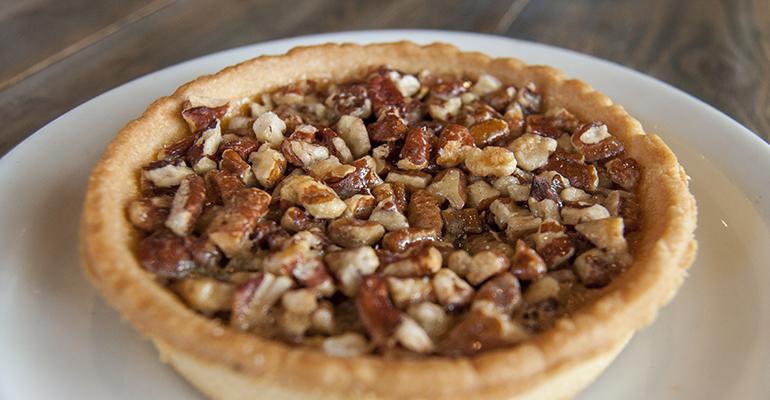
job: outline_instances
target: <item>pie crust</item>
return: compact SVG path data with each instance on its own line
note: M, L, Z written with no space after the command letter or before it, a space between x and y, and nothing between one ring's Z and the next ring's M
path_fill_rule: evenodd
M560 72L546 66L530 66L511 58L492 58L476 52L463 52L450 45L438 43L422 46L407 42L365 45L333 44L295 48L284 55L259 57L194 80L155 102L140 117L126 125L110 145L90 177L81 226L81 256L88 276L104 295L138 331L155 343L164 362L168 362L210 398L233 399L260 397L296 399L331 398L457 398L514 399L569 398L584 388L607 366L636 330L652 322L659 308L669 301L682 283L695 254L696 205L688 189L688 177L669 148L655 134L645 134L641 124L623 109L582 81L566 79ZM582 120L601 120L624 143L626 154L636 159L643 169L638 195L643 215L632 267L612 281L601 296L558 321L554 327L520 345L462 358L427 357L416 359L390 359L373 356L339 358L301 346L292 346L227 327L196 313L140 266L135 253L139 236L125 215L125 202L140 195L138 172L165 145L190 133L179 112L190 95L234 100L306 79L348 80L363 68L385 65L413 74L425 68L439 74L476 76L489 72L507 84L535 83L547 104L563 106Z

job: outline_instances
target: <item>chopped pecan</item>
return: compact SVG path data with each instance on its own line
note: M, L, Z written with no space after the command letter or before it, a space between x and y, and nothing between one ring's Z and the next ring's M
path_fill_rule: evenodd
M442 268L432 277L433 290L439 303L451 310L469 305L474 295L473 287L451 270L452 269Z
M488 146L483 149L473 148L468 149L465 155L464 165L473 175L482 176L504 176L511 175L516 168L516 159L513 153L505 148L493 146Z
M197 137L189 135L187 135L182 138L170 144L164 146L158 153L156 159L158 160L175 161L185 156Z
M540 279L547 271L546 263L540 255L523 241L519 239L516 243L514 256L510 259L511 265L511 272L519 279L527 281L534 281Z
M449 121L450 119L458 114L462 105L462 100L458 97L453 97L446 99L432 98L428 103L428 111L433 119L439 121Z
M318 129L309 125L301 125L287 138L281 143L280 148L282 153L290 164L297 166L309 171L311 166L318 161L324 160L331 155L329 149L321 143L318 137Z
M346 295L350 297L355 297L363 278L375 272L380 264L379 259L373 249L367 245L361 247L338 251L329 253L325 255L324 260L341 285L340 290Z
M389 201L393 203L399 212L405 212L407 204L407 200L405 186L399 183L384 183L375 187L372 192L378 202Z
M474 308L478 307L478 302L489 302L500 314L510 314L516 307L521 300L521 291L519 282L516 277L509 273L501 273L483 284L476 293L473 299Z
M361 118L348 115L343 115L337 123L337 132L342 139L344 140L351 152L353 157L358 158L362 157L368 154L371 149L371 145L366 127Z
M636 186L641 176L640 165L632 158L628 157L626 158L615 158L607 162L605 166L612 181L626 190L633 190Z
M192 106L188 103L189 108L185 108L182 112L182 116L188 124L191 132L195 133L207 128L223 117L229 108L227 104L214 107L209 107L204 105L196 106Z
M182 160L172 161L161 160L149 164L142 168L142 177L153 184L157 188L167 188L177 186L181 183L184 178L195 173L193 170L186 166Z
M276 149L281 146L281 145L284 140L284 133L287 129L287 127L283 120L274 113L269 111L259 116L253 123L252 128L256 137L260 142L268 144L272 148Z
M463 162L466 148L474 146L474 139L469 130L465 126L454 124L448 124L441 132L437 146L437 152L436 163L443 167L455 167Z
M530 134L525 134L514 140L510 145L509 148L514 154L517 160L518 166L523 169L529 171L533 171L546 165L550 156L557 148L557 142L553 138Z
M369 218L377 203L375 198L370 195L365 195L357 194L345 199L346 209L341 217L346 218L368 219Z
M493 92L501 88L502 84L499 79L491 75L487 74L481 74L478 78L476 82L470 89L470 91L478 96L484 96Z
M193 256L189 250L186 239L166 230L159 230L141 240L139 244L138 254L140 262L145 269L161 277L183 277L196 267Z
M419 170L427 168L432 149L430 138L430 134L427 128L423 126L415 126L408 131L406 135L405 141L400 153L401 160L397 162L398 168L409 170Z
M479 252L471 256L465 250L459 250L451 253L448 260L448 267L462 276L471 284L475 286L483 282L492 276L509 268L510 264L507 257L497 252L487 250Z
M292 206L285 210L280 222L282 228L291 233L295 233L313 228L324 230L326 226L326 221L324 220L314 218L306 213L304 210Z
M396 307L404 309L410 305L422 302L429 298L432 293L431 281L427 277L417 278L403 278L388 276L386 280L391 298Z
M380 113L376 122L369 124L367 128L368 133L371 140L379 142L393 142L403 138L407 131L407 122L402 118L397 110L393 109L387 109Z
M442 257L441 252L432 246L423 246L412 249L403 255L400 260L387 264L383 270L383 274L390 276L401 277L416 277L430 275L434 273L440 269L442 264Z
M470 356L479 352L508 346L526 339L527 335L524 329L504 315L483 309L471 310L449 333L448 336L442 343L440 351L443 355L453 357Z
M337 195L332 189L308 176L304 175L294 175L286 178L280 192L280 199L290 203L302 205L309 214L316 218L335 218L341 215L346 209L346 205Z
M621 191L613 191L607 196L606 207L611 216L618 216L623 218L625 232L632 232L639 229L641 222L641 217L640 206L633 194Z
M405 228L389 232L382 237L382 245L385 250L397 253L403 252L409 248L423 245L424 244L430 244L439 240L437 232L433 229L417 228Z
M440 305L430 302L423 302L411 305L407 310L407 314L419 324L432 339L440 338L448 329L451 323L451 319Z
M487 104L499 112L504 112L515 98L517 90L514 86L506 86L504 87L499 87L495 90L484 94L482 98Z
M172 201L171 197L165 196L160 196L156 197L132 200L129 204L127 211L129 221L136 227L145 231L153 231L163 226L168 216Z
M182 181L174 197L168 217L165 222L166 227L175 233L180 236L186 236L191 232L195 224L197 218L201 215L206 197L206 187L203 178L197 175L190 175Z
M591 249L580 255L575 259L573 268L582 284L587 287L592 288L598 288L603 287L609 284L614 276L621 272L623 268L629 264L630 260L628 254L611 254L599 249Z
M333 109L339 114L345 116L347 115L358 118L367 118L371 115L372 109L372 104L368 96L366 87L358 84L350 84L346 85L339 85L336 91L327 97L325 104L329 107Z
M222 141L218 151L221 153L229 149L235 151L241 158L245 160L249 159L250 154L259 148L259 142L252 137L244 136L240 136L229 134L227 134L222 137Z
M514 215L523 214L527 214L526 210L520 207L510 197L503 197L494 200L489 206L489 210L492 215L492 219L499 228L505 229L507 226L508 219Z
M209 183L212 190L210 190L212 197L215 193L223 202L228 202L238 191L244 187L243 181L231 174L218 170L214 170L206 174L206 179Z
M526 133L545 137L553 139L558 139L564 132L549 119L541 115L529 115L526 119L525 129Z
M222 311L227 311L232 303L235 290L235 286L231 283L207 277L198 277L194 278L185 278L173 284L172 289L192 308L204 314L209 315Z
M261 273L249 280L238 288L234 296L232 308L231 324L242 330L250 330L268 322L268 312L284 293L292 287L293 283L290 278L283 276L277 276L270 273Z
M402 321L403 316L393 304L389 298L387 286L383 278L375 275L370 275L363 280L356 297L356 307L360 321L376 346L389 347L395 345L393 336Z
M240 251L245 245L258 220L267 213L268 207L271 200L270 195L258 189L250 188L245 188L237 191L230 197L225 200L225 207L214 218L206 230L209 237L225 254L231 257Z
M468 200L468 205L479 210L483 210L489 207L490 204L496 199L500 197L501 193L485 181L479 180L467 186Z
M464 173L460 170L456 168L452 168L441 171L427 188L428 191L443 201L447 200L451 207L459 209L463 208L467 200L467 181Z
M552 220L545 220L538 229L538 232L533 237L536 249L545 262L549 269L553 269L569 259L575 252L576 247L569 236L565 232L565 227L557 222Z
M374 74L369 80L367 86L367 91L369 99L371 99L372 109L375 114L379 116L383 111L390 108L403 109L405 102L403 95L395 83L385 75L379 74Z
M530 192L531 184L522 183L520 179L515 176L505 176L496 179L493 183L493 187L499 191L502 195L510 197L514 201L526 201L530 196Z
M344 175L340 178L331 178L326 180L327 185L335 191L343 200L357 194L367 194L376 186L382 183L382 181L372 167L367 156L345 166L353 169Z
M428 173L420 171L409 171L395 170L389 172L385 180L386 182L403 184L408 191L416 191L421 189L425 189L434 177Z
M551 299L558 299L561 289L558 281L550 276L546 276L535 281L529 286L524 294L524 300L530 304L534 304Z
M472 255L485 251L492 251L509 259L514 256L514 251L513 247L501 239L497 232L485 232L485 233L473 235L468 235L461 243L461 248L463 249Z
M271 188L282 179L287 166L287 162L284 156L278 151L271 148L267 144L263 144L258 151L251 154L249 160L252 165L252 171L256 179L262 187L267 189Z
M590 206L580 208L574 207L566 207L561 210L561 215L563 223L569 225L575 225L584 222L608 218L610 215L609 211L604 207L598 204L595 204Z
M235 150L228 149L223 152L220 164L220 170L238 177L248 186L252 186L256 184L255 176L250 165L241 158Z
M484 147L490 145L505 145L510 138L510 134L511 132L507 123L502 119L495 118L476 123L470 127L470 133L474 140L475 145L478 147Z
M418 190L413 194L408 207L408 220L410 227L417 228L431 229L437 232L441 232L443 224L439 206L441 202L437 197L425 190Z
M576 130L572 135L572 144L585 158L585 162L592 162L612 157L623 152L624 148L622 141L611 135L604 124L590 123L592 124L585 124Z
M622 252L627 251L627 245L625 237L623 236L624 230L623 219L619 217L612 217L585 222L575 225L575 230L584 236L599 248L607 251L611 253Z
M535 113L540 112L542 100L541 96L538 92L534 82L530 82L518 89L515 100L517 104L519 104L526 113Z
M484 229L482 220L477 209L472 208L466 209L460 209L448 208L450 209L443 210L440 215L443 220L445 228L445 232L448 234L458 236L468 234L473 234L482 233Z
M544 170L555 171L567 178L572 186L591 192L597 189L598 183L598 176L596 168L592 165L583 163L581 159L572 154L557 150L551 156L547 164L541 168Z
M526 235L536 231L542 222L542 218L536 217L532 215L522 214L517 214L510 217L507 222L506 235L509 241L514 241Z
M385 233L385 229L381 224L371 221L349 218L340 218L330 222L328 226L328 234L331 240L337 245L348 248L352 248L366 245L370 246L375 244L382 238Z

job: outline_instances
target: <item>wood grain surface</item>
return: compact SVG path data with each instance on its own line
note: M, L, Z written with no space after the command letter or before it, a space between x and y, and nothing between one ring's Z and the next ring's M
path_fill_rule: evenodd
M424 28L484 32L545 43L601 57L630 67L679 87L730 115L766 140L770 139L770 0L651 0L643 1L621 0L484 0L476 1L442 0L419 1L289 0L240 1L218 0L12 0L0 2L0 121L0 156L46 123L96 95L135 78L170 65L216 51L282 37L342 30L398 28Z

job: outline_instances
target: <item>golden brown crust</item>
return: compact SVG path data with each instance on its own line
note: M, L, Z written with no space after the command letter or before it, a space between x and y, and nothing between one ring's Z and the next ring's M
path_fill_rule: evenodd
M688 189L688 178L672 153L656 135L645 134L638 121L582 81L569 80L551 67L528 66L515 59L493 59L478 53L463 52L447 44L418 45L408 42L371 45L335 44L295 48L285 55L260 57L200 78L179 88L173 95L155 101L140 118L128 124L112 142L91 175L81 225L81 255L87 274L104 295L141 333L162 344L165 351L228 369L239 376L254 378L254 390L260 382L296 389L296 394L312 393L338 397L352 394L372 398L517 398L543 385L569 366L583 366L653 320L658 309L671 299L682 282L695 253L694 229L696 222L695 201ZM642 228L633 266L606 288L601 297L558 322L554 328L517 347L485 353L472 358L385 359L376 357L336 358L308 348L292 347L222 326L192 311L140 266L134 252L138 236L126 218L124 204L139 193L137 171L165 144L184 135L187 127L179 115L183 101L192 95L220 98L240 98L303 79L327 78L340 80L353 77L360 69L385 64L409 73L427 69L444 74L476 76L485 71L515 86L533 80L548 103L563 106L583 120L602 120L616 136L624 141L627 153L643 165L639 196L643 211Z

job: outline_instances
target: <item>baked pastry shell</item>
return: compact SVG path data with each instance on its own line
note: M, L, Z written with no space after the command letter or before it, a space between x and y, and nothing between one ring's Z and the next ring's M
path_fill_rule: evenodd
M284 55L259 57L194 80L150 105L141 117L127 124L109 146L90 177L81 224L81 258L88 276L106 299L143 335L153 340L167 359L199 388L213 398L236 398L266 391L282 398L547 398L570 396L590 382L603 369L636 330L652 322L659 308L669 301L683 281L695 254L696 204L688 189L688 177L669 148L655 134L646 134L639 123L620 106L582 81L569 79L551 67L527 65L513 58L494 58L439 43L422 46L409 42L365 45L333 44L295 48ZM288 345L232 329L196 313L140 266L136 256L139 234L126 218L126 202L140 195L138 175L142 165L152 160L162 146L190 133L180 114L183 102L193 96L236 100L305 79L345 80L360 76L363 69L384 64L412 74L424 69L440 74L476 76L488 72L508 84L520 85L533 80L547 105L563 106L582 120L603 121L612 133L624 142L627 155L635 158L643 168L638 194L642 212L641 229L635 241L633 265L609 285L598 298L558 321L555 327L520 345L464 358L429 357L410 359L390 359L374 356L338 358L308 347ZM574 376L556 387L566 370Z

